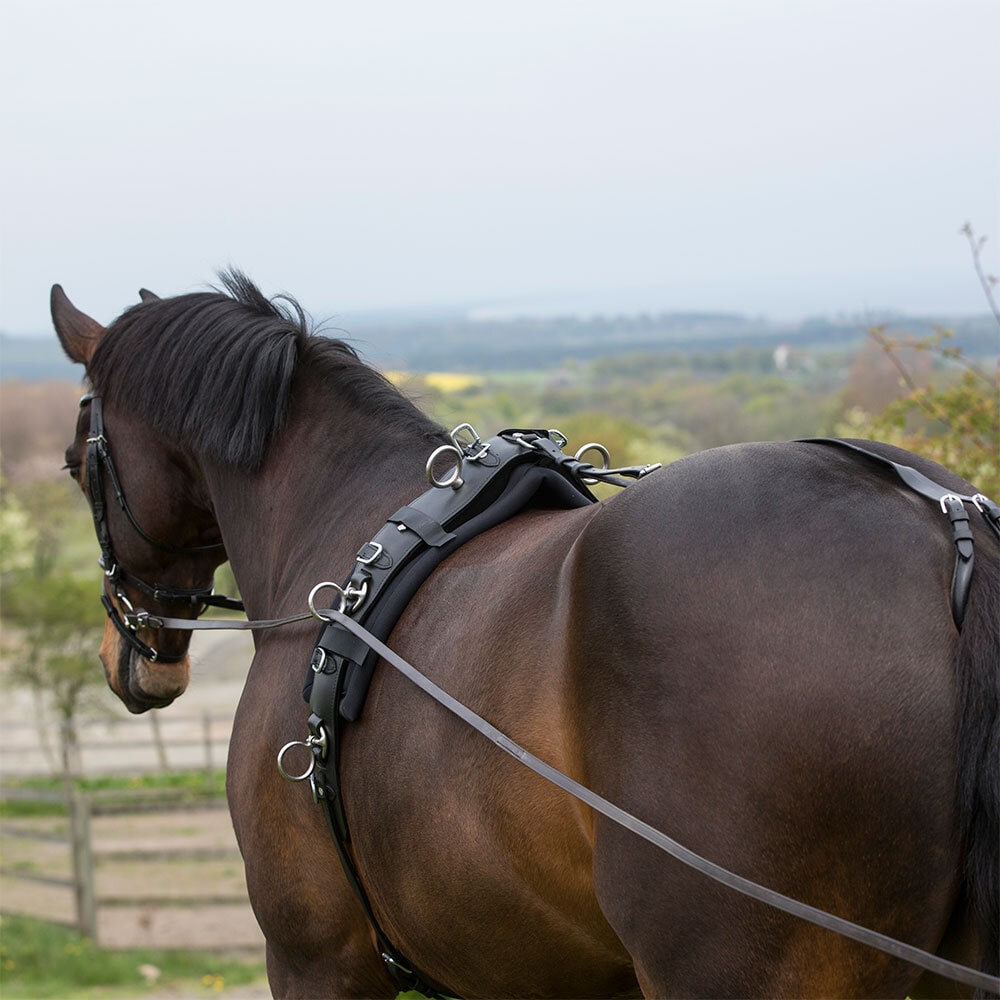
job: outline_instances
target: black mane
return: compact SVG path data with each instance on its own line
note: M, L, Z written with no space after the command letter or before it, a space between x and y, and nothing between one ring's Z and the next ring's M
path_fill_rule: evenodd
M367 366L347 343L311 332L305 313L295 300L284 295L270 301L243 273L232 271L219 275L224 289L142 302L126 311L109 326L87 368L94 389L123 407L137 411L161 433L177 439L221 462L249 471L260 467L268 440L285 422L294 373L300 363L325 376L334 391L380 423L400 424L430 439L441 435L441 429L421 413L379 373Z

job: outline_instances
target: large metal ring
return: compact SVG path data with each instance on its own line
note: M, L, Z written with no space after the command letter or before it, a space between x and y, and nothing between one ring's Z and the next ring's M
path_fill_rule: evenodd
M457 446L445 444L439 447L431 454L426 464L425 470L428 481L436 488L446 488L459 489L464 483L461 477L463 458L462 452ZM440 479L434 474L433 465L436 459L443 454L453 455L455 460L455 466L447 476Z
M335 609L341 614L345 613L347 602L347 594L342 586L334 582L328 581L320 583L313 587L308 596L308 606L311 614L321 621L329 623L334 620L319 612L315 606L315 598L318 592L326 588L332 588L338 593L340 600L339 607Z
M603 445L597 442L590 442L585 444L575 453L574 458L577 461L581 461L583 455L590 451L596 451L602 456L602 471L609 469L611 463L610 454L607 448Z
M299 781L307 779L312 775L316 762L316 758L311 752L312 743L305 741L293 740L285 744L279 751L277 755L277 767L282 776L288 780L293 781ZM291 748L297 746L301 746L310 751L310 759L309 764L306 770L300 774L293 774L288 772L283 765L283 760L284 756Z

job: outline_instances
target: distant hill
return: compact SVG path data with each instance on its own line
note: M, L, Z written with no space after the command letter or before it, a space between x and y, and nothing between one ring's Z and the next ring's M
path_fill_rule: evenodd
M14 337L0 333L0 379L16 379L33 382L57 379L69 379L79 383L82 377L82 369L68 360L54 334L50 337Z
M640 352L675 351L687 352L724 351L740 348L772 348L782 344L809 350L847 348L863 340L867 325L885 321L892 330L924 337L940 326L955 331L955 341L971 356L995 358L1000 352L1000 338L995 320L988 315L968 317L865 317L861 319L809 319L795 323L783 323L736 314L687 312L625 316L566 317L474 320L446 316L359 324L355 329L330 331L354 344L368 361L382 368L424 372L445 370L479 372L557 367L568 359L581 361ZM14 337L0 333L0 378L39 381L54 379L80 380L81 370L66 359L55 337Z
M953 331L957 342L969 355L994 358L1000 353L1000 337L995 320L989 315L969 317L866 317L862 319L809 319L792 324L728 313L670 313L649 315L581 318L567 317L483 320L445 319L432 323L411 323L364 327L348 338L370 361L385 368L422 372L446 370L478 372L556 367L568 359L583 361L631 353L667 351L702 352L771 348L784 344L803 350L846 349L863 341L869 325L885 322L891 330L923 338L941 326Z

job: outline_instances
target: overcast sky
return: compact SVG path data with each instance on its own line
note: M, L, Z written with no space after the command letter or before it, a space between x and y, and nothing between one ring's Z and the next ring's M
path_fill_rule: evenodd
M243 268L269 292L289 290L314 314L348 322L357 309L448 305L507 310L726 308L782 316L879 309L985 311L959 228L967 220L989 237L987 264L1000 270L1000 4L995 0L586 0L406 0L170 0L3 0L0 9L2 259L0 269L0 330L16 334L48 331L48 289L60 281L77 304L104 322L135 300L140 285L167 295L201 288L229 263Z

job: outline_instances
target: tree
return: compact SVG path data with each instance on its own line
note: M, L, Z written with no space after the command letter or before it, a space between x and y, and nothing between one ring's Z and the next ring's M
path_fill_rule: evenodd
M104 616L93 582L54 568L34 550L18 569L5 562L2 613L5 624L14 628L5 631L5 650L11 662L6 677L8 684L30 688L42 713L58 722L61 737L61 766L67 773L77 773L79 762L78 718L105 685L97 659Z
M931 337L902 339L889 336L885 327L873 327L868 333L894 367L903 393L875 416L854 415L854 429L862 434L895 443L934 460L956 472L994 500L1000 497L1000 368L989 372L952 343L952 332L939 328ZM977 238L968 223L962 230L969 242L976 271L994 317L1000 326L1000 312L993 294L997 279L983 271L981 253L986 237ZM935 370L923 378L917 376L914 364L906 358L906 350L936 360Z

